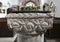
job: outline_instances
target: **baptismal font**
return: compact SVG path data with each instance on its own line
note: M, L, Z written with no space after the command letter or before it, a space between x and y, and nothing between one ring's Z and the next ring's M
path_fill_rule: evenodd
M28 2L24 4L20 3L24 6L20 7L20 11L13 11L7 14L9 15L5 16L7 17L7 23L9 27L13 29L15 35L16 33L17 35L17 42L44 42L44 35L47 30L47 29L51 29L53 26L54 13L55 11L54 12L55 7L53 7L54 5L52 2L51 6L46 4L45 3L46 6L44 6L45 9L46 7L47 6L49 8L46 10L41 9L42 5L40 8L39 5L35 4L35 2L31 1L26 1ZM21 2L22 2L22 1L21 0ZM52 6L52 4L53 4L53 5Z

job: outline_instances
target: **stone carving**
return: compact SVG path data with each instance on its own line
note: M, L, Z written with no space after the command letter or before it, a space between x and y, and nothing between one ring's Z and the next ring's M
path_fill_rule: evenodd
M10 28L14 28L16 32L17 31L18 31L24 34L29 34L33 33L34 34L35 33L36 34L38 30L41 34L41 32L44 32L51 27L52 27L53 23L53 18L48 18L50 17L45 14L41 15L43 14L35 13L28 13L30 14L26 13L22 13L24 14L20 13L18 14L8 14L7 16L8 20L7 18L8 23L7 21L8 25L9 23Z

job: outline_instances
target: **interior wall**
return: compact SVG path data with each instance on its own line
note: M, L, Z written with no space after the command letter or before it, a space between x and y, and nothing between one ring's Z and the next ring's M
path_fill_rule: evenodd
M53 1L55 4L56 8L55 17L59 17L60 19L60 7L59 3L60 5L60 0L53 0Z
M20 1L16 0L11 0L13 6L14 5L18 5L18 2Z

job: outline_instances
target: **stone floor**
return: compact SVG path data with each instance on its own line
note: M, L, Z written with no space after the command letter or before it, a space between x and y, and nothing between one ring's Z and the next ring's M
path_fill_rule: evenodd
M2 38L0 36L0 42L16 42L17 38L16 40L17 35L17 33L14 37ZM46 39L47 42L60 42L60 39Z
M60 42L60 39L49 39L49 40L47 40L47 42ZM10 40L8 40L6 42L12 42ZM1 42L5 42L5 41L1 41ZM4 40L3 38L2 40ZM15 41L15 42L17 42ZM1 40L1 39L0 39Z

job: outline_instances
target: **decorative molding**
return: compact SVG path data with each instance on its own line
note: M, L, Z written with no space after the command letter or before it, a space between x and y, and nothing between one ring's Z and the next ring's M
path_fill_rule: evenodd
M27 13L22 14L22 13L16 14L15 13L13 14L12 13L7 15L7 22L10 27L10 28L14 28L14 29L16 32L19 32L24 34L37 34L39 31L41 33L45 32L47 29L50 29L53 26L53 17L50 18L45 18L45 17L50 17L46 15L43 16L43 15L41 16L39 14L36 13L34 14L34 13L29 13L28 15ZM39 17L39 18L36 19L36 17ZM34 19L33 17L35 17ZM38 32L36 30L38 30ZM40 18L40 17L42 17ZM39 16L40 16L40 17ZM22 18L21 18L22 17ZM31 19L30 19L31 18Z

